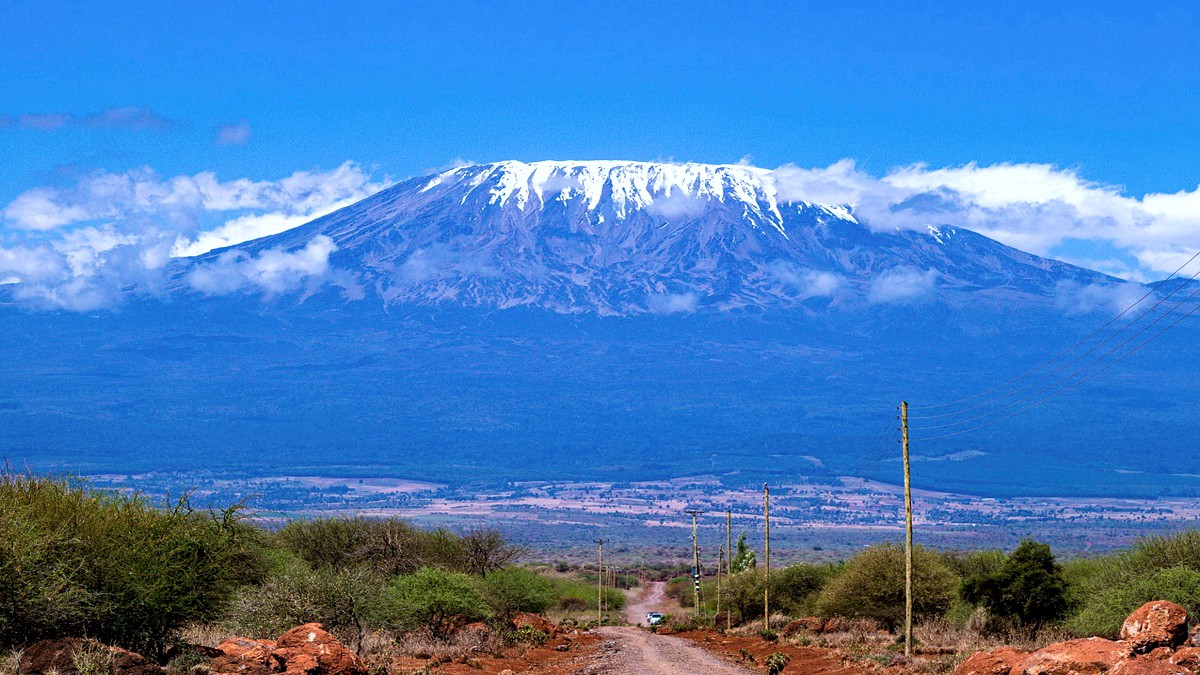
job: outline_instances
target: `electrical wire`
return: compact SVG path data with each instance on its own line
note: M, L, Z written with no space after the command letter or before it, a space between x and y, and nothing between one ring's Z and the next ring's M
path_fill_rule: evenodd
M927 430L954 427L975 422L991 416L1032 399L1050 390L1100 362L1173 313L1187 302L1200 294L1200 285L1190 295L1176 303L1172 308L1162 314L1117 345L1097 358L1078 369L1034 393L1017 400L1013 401L1002 407L974 417L949 423L914 427L910 425L910 430Z
M1200 256L1200 249L1184 263L1167 277L1156 284L1136 301L1128 306L1091 333L1049 359L1026 370L1009 380L985 390L969 396L941 403L917 406L910 406L910 410L928 410L948 407L979 398L999 390L1024 378L1028 375L1044 367L1053 363L1088 341L1103 331L1123 316L1139 305L1177 275Z
M1124 326L1073 359L1064 363L1054 370L1043 375L1039 378L1005 394L973 406L952 412L927 415L908 416L910 420L935 419L956 416L992 405L1031 388L1066 369L1094 352L1120 335L1162 305L1179 291L1184 288L1186 284L1182 283L1173 290L1129 322ZM1200 274L1200 268L1188 278L1187 282L1195 281Z
M1172 323L1138 345L1133 349L1114 360L1093 373L1061 390L1043 399L1003 417L995 419L972 428L932 437L913 439L913 440L925 442L940 440L976 431L1016 416L1067 392L1097 376L1125 358L1136 352L1196 312L1200 310L1200 305L1197 305L1177 319Z

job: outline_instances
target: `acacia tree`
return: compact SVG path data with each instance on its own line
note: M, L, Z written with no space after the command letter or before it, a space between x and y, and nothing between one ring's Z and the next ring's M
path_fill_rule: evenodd
M488 573L501 569L524 551L521 547L510 543L495 529L475 529L470 531L461 538L461 551L463 571L468 573L486 577Z
M1057 563L1049 545L1025 539L996 571L974 575L966 579L963 585L963 598L970 603L984 606L993 617L1014 621L1015 625L1036 628L1060 619L1065 615L1066 597L1066 583L1061 566Z

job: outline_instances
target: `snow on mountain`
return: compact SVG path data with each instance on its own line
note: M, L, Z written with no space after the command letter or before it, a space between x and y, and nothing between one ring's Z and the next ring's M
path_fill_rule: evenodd
M746 308L803 307L813 311L865 302L963 301L963 296L1051 298L1064 281L1080 286L1114 282L1099 273L1027 254L951 224L931 223L926 231L877 231L858 221L848 206L781 200L771 171L750 166L603 161L504 162L459 168L403 182L358 203L290 231L237 246L251 261L267 252L308 251L313 241L331 242L328 263L340 286L389 305L433 305L442 303L499 308L528 305L565 313L627 314ZM205 278L205 293L215 287L212 265L230 253L217 251L190 262L190 279Z

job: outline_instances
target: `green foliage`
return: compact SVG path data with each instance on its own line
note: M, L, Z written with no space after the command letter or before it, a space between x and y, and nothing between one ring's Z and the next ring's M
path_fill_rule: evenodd
M766 665L768 675L778 675L784 672L785 667L790 663L791 658L787 655L782 653L777 652L769 655L765 658L764 663Z
M561 606L565 603L577 607L582 602L584 609L597 610L597 586L596 579L594 575L589 578L566 578L560 577L550 580ZM607 607L612 610L622 610L626 604L626 594L620 590L605 587L603 596Z
M1089 635L1116 637L1124 620L1130 612L1145 603L1155 600L1168 600L1181 605L1192 615L1200 609L1200 571L1183 567L1174 567L1149 573L1143 577L1130 579L1127 583L1094 590L1087 602L1067 623L1072 630Z
M946 553L942 554L942 559L953 572L960 578L967 579L975 576L992 574L999 571L1004 564L1008 557L1002 550L991 549L979 551Z
M903 620L905 601L905 565L903 548L892 543L869 547L846 563L840 574L826 585L817 602L818 612L825 615L874 618L893 630ZM917 545L913 551L913 613L920 618L939 616L949 608L954 599L958 581L951 569L935 554Z
M537 629L531 626L521 626L511 633L511 642L538 645L544 644L551 637L545 632Z
M736 546L736 550L731 565L732 572L735 574L753 569L757 566L756 553L746 544L746 536L743 532L739 537Z
M770 576L770 593L772 610L777 609L786 614L795 615L806 615L814 613L817 599L826 584L840 572L840 565L816 565L805 563L798 563L773 572Z
M1181 605L1193 616L1200 611L1200 531L1189 530L1169 535L1142 538L1129 550L1105 557L1071 562L1064 571L1072 585L1068 596L1074 611L1066 623L1070 629L1092 635L1116 636L1124 618L1140 605L1152 600L1169 600Z
M365 630L372 627L371 615L379 603L384 584L383 576L365 567L341 569L326 567L314 569L296 555L286 551L272 551L268 557L270 563L268 576L261 585L243 588L230 605L228 625L234 632L253 635L277 635L295 626L311 622L323 623L327 629L357 642Z
M485 599L495 614L502 618L507 618L518 612L541 613L556 603L557 595L552 584L532 570L516 567L507 567L491 573L484 579L483 586Z
M397 577L384 589L378 612L379 617L386 626L406 630L426 628L436 637L445 637L453 619L459 617L469 620L485 618L488 614L487 605L472 578L466 574L448 571L440 568L426 567L412 574Z
M1026 539L1021 542L996 570L972 575L964 581L962 592L965 601L984 606L993 617L1014 622L1017 626L1038 627L1061 618L1065 613L1066 583L1061 566L1057 563L1049 545Z
M238 585L260 579L263 571L258 555L259 531L243 523L240 505L220 512L194 511L185 497L159 509L144 498L89 490L85 483L2 472L0 476L0 618L0 647L15 647L43 638L89 634L104 642L161 657L170 638L184 623L216 620L224 602Z

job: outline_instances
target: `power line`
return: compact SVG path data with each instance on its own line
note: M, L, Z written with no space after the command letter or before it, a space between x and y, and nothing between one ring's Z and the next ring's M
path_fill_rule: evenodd
M1153 305L1144 311L1124 326L1073 359L1064 363L1054 370L1049 372L1037 379L1003 395L958 411L930 415L910 416L910 419L935 419L956 416L991 405L1031 388L1071 366L1111 341L1133 326L1159 307L1173 296L1180 290L1184 288L1184 284L1180 284L1177 288L1161 298ZM1200 274L1200 268L1187 281L1194 281ZM1053 360L1060 358L1062 353ZM939 428L937 427L924 427L928 428ZM951 426L951 424L941 426Z
M1190 295L1177 303L1170 309L1162 314L1114 347L1095 359L1069 374L1058 379L1049 385L1023 398L1013 401L1002 407L974 417L949 423L919 427L913 427L914 430L927 430L953 427L971 423L989 417L1034 398L1068 380L1103 360L1127 344L1163 319L1172 314L1177 309L1200 293L1200 285Z
M1056 361L1093 338L1144 301L1148 297L1155 293L1200 256L1199 250L1166 278L1159 282L1136 301L1117 314L1091 333L1057 354L1053 357L1026 370L1009 380L988 389L969 396L946 402L921 406L911 406L911 409L927 410L948 407L984 396L999 390L1022 379L1028 375Z
M923 441L934 441L948 438L976 431L1020 414L1071 390L1095 377L1122 360L1136 352L1196 312L1200 310L1200 305L1197 305L1170 324L1128 352L1120 356L1093 373L1061 390L1043 399L1003 417L995 419L972 428L932 437L917 440Z

